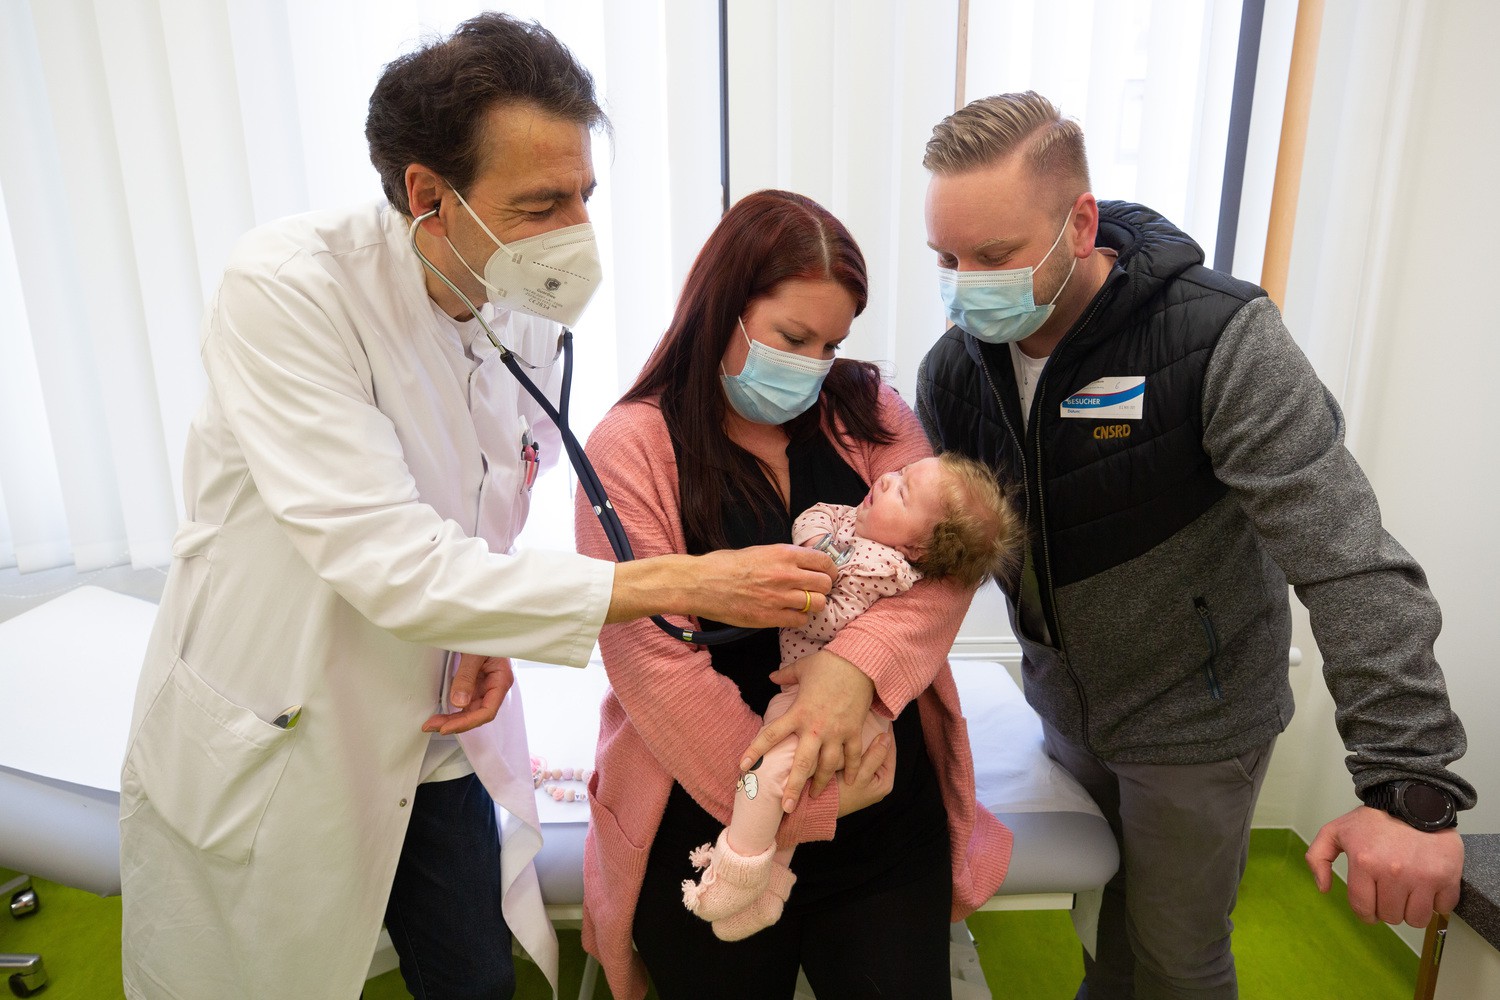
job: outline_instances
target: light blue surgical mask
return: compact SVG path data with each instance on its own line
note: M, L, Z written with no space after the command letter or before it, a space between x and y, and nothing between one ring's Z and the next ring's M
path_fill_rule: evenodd
M777 425L785 423L810 409L817 400L823 381L833 364L833 359L820 361L776 349L750 339L741 318L739 327L749 346L749 353L741 372L733 377L725 374L721 364L721 379L727 399L739 415L754 423Z
M939 287L950 322L984 342L998 344L1020 341L1031 335L1045 323L1072 274L1077 262L1076 256L1066 278L1051 301L1041 306L1034 304L1033 275L1058 247L1071 219L1071 213L1052 246L1036 266L1015 269L961 272L948 268L939 268Z

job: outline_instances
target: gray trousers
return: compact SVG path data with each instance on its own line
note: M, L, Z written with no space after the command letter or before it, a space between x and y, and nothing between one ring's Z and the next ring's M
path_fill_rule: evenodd
M1084 954L1085 980L1076 1000L1233 1000L1239 995L1230 941L1231 915L1248 856L1250 822L1276 739L1222 762L1186 765L1109 764L1066 740L1044 722L1045 747L1050 756L1078 779L1102 810L1120 846L1121 868L1105 888L1094 959Z

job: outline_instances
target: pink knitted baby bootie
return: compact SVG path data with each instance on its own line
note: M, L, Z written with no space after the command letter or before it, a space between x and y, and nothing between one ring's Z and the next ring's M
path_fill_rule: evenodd
M738 912L714 921L712 927L715 936L724 941L730 942L744 939L777 922L796 879L790 869L775 862L767 889L748 906Z
M706 844L691 853L690 858L695 868L705 869L699 881L685 880L682 884L684 906L703 920L714 921L733 914L754 902L765 892L771 880L774 844L758 855L748 856L738 854L727 843L727 830L722 832L711 850Z

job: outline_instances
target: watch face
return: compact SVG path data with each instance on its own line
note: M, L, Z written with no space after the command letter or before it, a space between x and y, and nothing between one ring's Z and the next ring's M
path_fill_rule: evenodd
M1435 825L1444 823L1451 817L1451 805L1448 796L1437 788L1424 784L1413 782L1406 785L1401 793L1401 803L1405 809L1413 818L1426 825Z

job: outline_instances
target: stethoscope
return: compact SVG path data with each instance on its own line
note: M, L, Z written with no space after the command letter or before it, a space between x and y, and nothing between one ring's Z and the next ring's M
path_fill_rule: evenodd
M565 327L560 337L558 349L550 360L542 364L532 364L502 344L480 311L463 292L426 257L417 244L416 229L423 221L437 214L436 208L414 219L409 231L412 248L425 267L457 295L477 320L505 366L554 423L561 435L565 452L618 561L632 561L634 557L626 532L581 444L571 430L568 421L571 390L572 358L572 333ZM672 637L691 644L710 645L730 642L760 630L751 628L725 627L707 630L694 630L673 624L661 615L652 615L651 620ZM551 367L561 355L564 361L559 408L555 406L522 370L522 365L535 370Z

